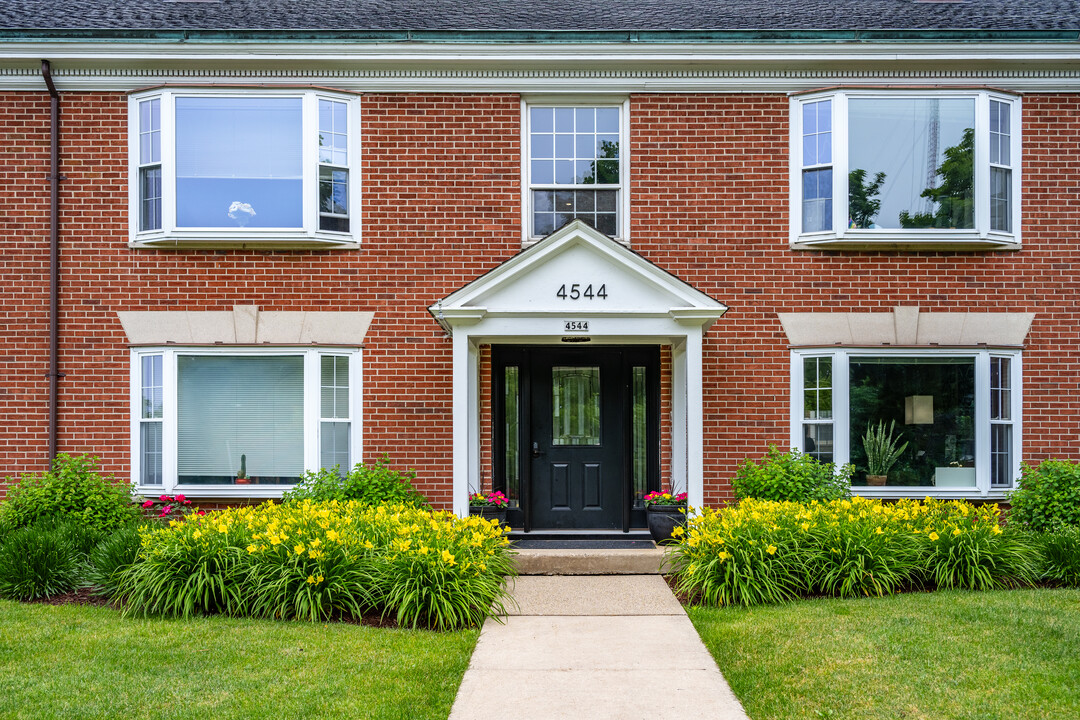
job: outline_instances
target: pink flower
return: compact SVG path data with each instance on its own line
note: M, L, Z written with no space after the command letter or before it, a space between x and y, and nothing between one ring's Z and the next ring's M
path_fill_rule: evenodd
M159 498L160 501L167 502L171 500L171 498L167 495L161 495Z
M148 500L141 504L142 509L143 508L149 508L153 506L154 505L154 501L152 500Z
M181 494L177 494L175 497L176 502L187 504L190 502L186 500L185 496Z
M166 505L162 508L161 515L163 516L169 514L172 510L172 505Z

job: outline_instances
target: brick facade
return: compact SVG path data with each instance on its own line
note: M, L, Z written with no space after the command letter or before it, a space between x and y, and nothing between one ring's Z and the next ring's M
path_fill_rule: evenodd
M367 310L376 313L363 352L362 417L365 461L387 455L393 465L416 468L420 490L440 508L451 505L451 345L426 307L512 256L521 249L521 108L517 94L366 94L361 101L362 248L342 251L152 250L128 248L127 97L120 93L62 93L61 224L59 450L99 455L106 470L126 477L129 465L129 358L118 310L229 310L236 304L254 304L265 310ZM631 236L635 251L731 308L707 333L704 349L705 500L712 505L731 499L728 479L742 459L788 443L789 359L777 312L886 311L897 305L918 305L925 311L999 310L1036 312L1024 357L1024 460L1080 456L1080 315L1076 308L1080 223L1080 96L1032 93L1023 97L1023 249L1018 252L793 251L788 248L788 100L785 94L633 95L630 102ZM0 92L0 244L0 289L5 315L0 337L0 477L40 470L46 465L48 197L48 94L27 92ZM663 464L670 467L670 432L666 428ZM670 378L670 354L662 357Z

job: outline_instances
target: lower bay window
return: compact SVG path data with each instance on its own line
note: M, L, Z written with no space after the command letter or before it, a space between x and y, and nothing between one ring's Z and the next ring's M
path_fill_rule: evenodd
M888 350L855 348L841 350L805 349L792 352L792 446L823 461L856 466L851 489L858 494L893 496L985 496L1011 489L1019 472L1021 425L1021 357L1018 350ZM869 474L864 438L870 430L885 434L901 452L882 480Z
M360 374L359 351L347 349L162 348L133 350L132 377L132 478L143 491L183 492L205 496L275 496L296 483L305 470L337 466L346 469L359 457L359 425L356 410L359 406Z

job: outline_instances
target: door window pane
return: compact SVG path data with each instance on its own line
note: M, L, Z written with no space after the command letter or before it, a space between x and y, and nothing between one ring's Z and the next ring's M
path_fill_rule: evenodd
M505 478L505 492L512 506L517 506L519 499L520 477L519 469L520 457L519 418L519 368L515 366L507 366L504 371L504 410L505 464L504 468Z
M648 407L647 382L647 367L637 366L632 368L632 474L634 505L642 506L644 496L648 491L648 454L647 429Z
M553 445L600 445L600 367L572 367L558 366L552 368L552 409Z

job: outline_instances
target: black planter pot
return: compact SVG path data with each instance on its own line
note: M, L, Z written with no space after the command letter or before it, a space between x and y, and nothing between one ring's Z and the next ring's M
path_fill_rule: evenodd
M654 541L659 544L671 541L674 528L686 524L685 506L677 505L653 505L646 508L648 528Z
M497 519L500 524L507 524L507 508L472 506L470 508L470 515L478 515L487 520Z

